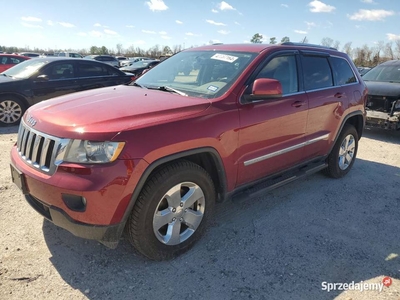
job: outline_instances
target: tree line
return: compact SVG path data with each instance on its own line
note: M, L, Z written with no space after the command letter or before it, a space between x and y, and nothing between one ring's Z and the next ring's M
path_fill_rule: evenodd
M352 42L348 42L344 44L342 48L340 48L340 41L335 41L328 37L324 37L321 41L320 46L331 47L343 52L347 53L353 61L356 66L373 67L379 64L389 60L395 60L400 59L400 39L395 40L387 42L380 41L371 47L365 44L361 47L352 47ZM250 42L255 43L263 43L263 36L258 33L254 34ZM271 37L269 43L270 44L276 44L277 40L276 37ZM281 43L286 42L290 42L290 38L286 36L281 39ZM306 37L299 41L301 43L309 43Z
M400 40L396 40L387 42L380 41L373 46L365 45L361 47L352 47L352 42L347 42L341 47L340 41L335 41L328 37L324 37L320 43L321 46L332 47L348 54L349 56L357 66L373 67L388 60L400 59ZM138 56L143 56L157 58L163 55L172 55L184 49L181 45L176 45L172 47L166 46L156 45L146 50L132 45L125 49L122 44L117 44L115 48L110 49L104 46L93 46L88 49L55 49L53 50L37 48L31 49L28 47L21 48L15 47L0 46L0 51L7 53L32 52L40 53L59 52L77 52L83 55L97 55L101 54L118 55L131 57ZM264 43L263 36L257 32L250 40L251 43ZM275 36L268 39L270 44L277 44L278 40ZM286 36L280 39L280 43L290 42L290 38ZM301 43L309 43L306 37L299 41Z

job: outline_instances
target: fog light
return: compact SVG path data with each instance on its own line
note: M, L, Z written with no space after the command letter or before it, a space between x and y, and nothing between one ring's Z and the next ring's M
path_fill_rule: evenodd
M67 194L62 194L62 199L66 206L70 209L74 211L83 212L86 210L86 205L87 203L85 198L80 196Z

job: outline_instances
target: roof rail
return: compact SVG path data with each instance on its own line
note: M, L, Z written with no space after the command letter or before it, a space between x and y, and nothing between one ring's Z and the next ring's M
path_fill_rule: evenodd
M302 43L288 42L284 42L282 43L281 44L281 45L285 45L302 46L313 47L318 48L322 48L334 50L337 50L337 48L324 46L315 44Z

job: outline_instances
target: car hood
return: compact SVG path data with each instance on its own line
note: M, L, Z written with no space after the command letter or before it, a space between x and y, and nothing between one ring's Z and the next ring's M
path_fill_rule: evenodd
M63 138L81 138L84 133L86 139L110 139L116 134L123 131L164 123L171 120L185 118L192 115L200 113L210 106L209 100L183 96L162 91L145 89L139 87L120 85L75 93L41 102L29 108L24 117L25 124L35 123L34 128L41 132ZM31 122L26 121L31 118Z
M2 83L19 81L22 79L17 79L12 77L6 76L5 76L2 74L0 74L0 84Z
M387 82L369 81L365 81L365 83L368 89L368 94L371 95L378 96L395 97L399 97L400 95L400 83L394 82Z

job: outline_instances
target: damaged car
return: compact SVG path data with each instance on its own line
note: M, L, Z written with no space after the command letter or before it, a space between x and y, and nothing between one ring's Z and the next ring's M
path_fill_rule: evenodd
M367 113L366 126L375 127L393 130L400 130L400 60L392 60L383 63L377 66L364 75L363 77L368 89L368 98L366 106Z

